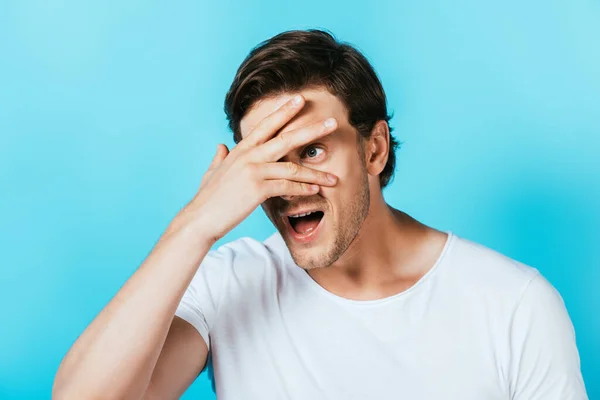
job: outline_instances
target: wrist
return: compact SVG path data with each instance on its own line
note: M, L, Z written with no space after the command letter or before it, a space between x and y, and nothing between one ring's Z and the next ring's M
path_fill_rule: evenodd
M184 207L170 223L164 235L164 236L181 235L192 238L192 240L203 247L210 249L220 237L214 231L214 229L209 229L214 225L204 215L200 215L185 208Z

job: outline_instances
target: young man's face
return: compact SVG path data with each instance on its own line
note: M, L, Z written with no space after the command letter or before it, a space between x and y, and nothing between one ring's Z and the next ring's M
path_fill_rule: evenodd
M280 160L293 162L315 169L332 173L339 177L338 182L334 187L321 187L319 193L310 196L270 198L262 204L262 208L283 237L296 264L305 269L310 269L329 266L343 254L357 235L364 220L368 214L370 202L368 176L365 166L364 153L358 141L358 132L349 124L346 111L342 103L327 91L317 89L300 91L306 100L304 108L279 132L286 132L321 121L329 117L335 117L339 125L335 131L325 137L293 151ZM249 134L255 125L291 98L294 93L289 93L257 102L244 117L241 122L242 138ZM305 211L316 211L307 216L295 218L288 215Z

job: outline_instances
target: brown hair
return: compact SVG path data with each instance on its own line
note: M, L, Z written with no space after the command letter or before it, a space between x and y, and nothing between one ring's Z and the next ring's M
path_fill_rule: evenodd
M265 41L252 49L238 69L232 84L225 98L224 108L230 128L234 135L234 140L237 144L241 139L240 122L247 111L259 100L279 94L299 91L306 88L323 87L342 102L348 111L349 123L365 138L369 137L376 122L384 119L388 124L393 115L388 115L384 90L378 77L366 57L349 44L337 41L331 33L318 29L285 31ZM395 151L401 144L391 134L392 129L390 126L390 147L387 163L379 177L382 189L389 183L393 175L396 159Z

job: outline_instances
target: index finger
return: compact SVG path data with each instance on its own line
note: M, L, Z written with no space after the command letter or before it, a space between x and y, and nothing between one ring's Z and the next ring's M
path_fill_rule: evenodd
M338 124L336 118L330 117L322 121L286 132L282 133L260 146L257 152L257 156L262 161L277 161L296 148L307 144L313 141L330 134L337 129Z
M253 147L265 142L271 138L290 120L301 110L305 103L304 97L298 94L286 102L276 110L265 118L255 127L251 131L246 138L242 139L238 145L242 145L242 147Z

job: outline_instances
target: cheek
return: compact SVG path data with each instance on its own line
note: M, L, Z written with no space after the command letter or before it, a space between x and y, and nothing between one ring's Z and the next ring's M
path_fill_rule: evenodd
M338 177L338 185L348 185L361 180L363 173L363 167L354 147L351 151L341 150L336 150L335 154L331 155L329 159L322 163L316 165L307 163L303 164L307 167L317 170L334 174Z
M348 203L355 197L361 186L364 179L364 171L357 157L347 157L346 159L327 163L327 165L322 165L318 167L312 167L318 170L334 174L339 177L336 185L332 187L321 186L320 194L328 200L334 208L341 208Z
M272 199L269 199L261 204L261 206L263 210L269 219L274 222L273 219L273 214L272 212L273 208Z
M327 165L325 171L337 175L339 179L337 187L343 187L351 189L355 187L362 182L364 173L364 168L361 164L361 161L355 152L349 152L344 157L333 161Z

